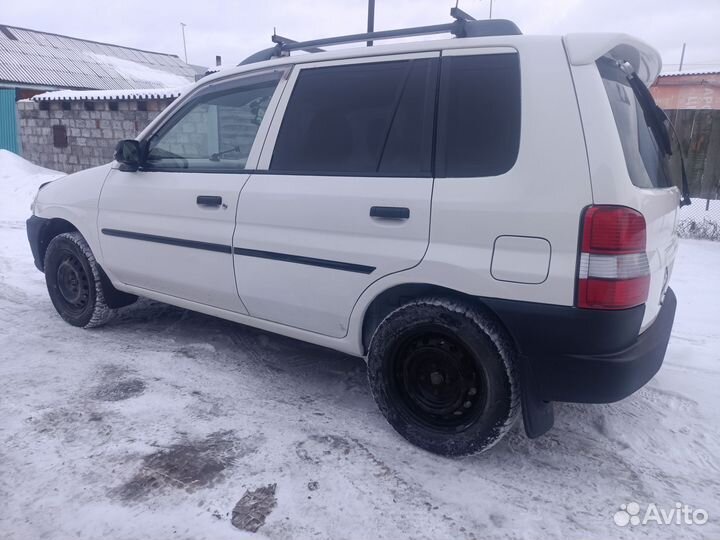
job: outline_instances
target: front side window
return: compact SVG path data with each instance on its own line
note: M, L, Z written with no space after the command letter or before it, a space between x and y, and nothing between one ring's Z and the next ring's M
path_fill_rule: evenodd
M437 65L437 59L417 59L304 69L300 72L280 128L269 169L282 172L337 175L431 176Z
M438 177L484 177L504 174L512 168L516 161L519 149L520 135L521 104L519 59L517 53L459 56L443 57L439 99L436 171Z
M154 135L149 140L146 161L147 169L244 169L259 127L280 78L280 73L249 81L240 86L202 95L190 102Z

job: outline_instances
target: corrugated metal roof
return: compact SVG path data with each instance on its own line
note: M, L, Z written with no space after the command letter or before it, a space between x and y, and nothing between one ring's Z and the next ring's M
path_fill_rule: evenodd
M720 69L714 69L712 70L688 71L674 71L662 72L658 77L667 77L684 76L703 75L707 75L720 74Z
M29 98L34 101L48 101L103 100L160 99L173 99L180 96L190 86L175 88L107 90L64 90L42 93Z
M64 88L93 89L164 88L194 81L196 71L176 56L162 53L146 51L4 25L0 26L0 63L0 81L37 86Z

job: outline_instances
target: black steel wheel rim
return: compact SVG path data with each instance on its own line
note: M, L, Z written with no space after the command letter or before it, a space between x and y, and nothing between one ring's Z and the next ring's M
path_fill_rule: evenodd
M392 386L399 396L403 411L411 420L433 430L458 432L472 425L482 414L486 407L487 393L487 378L468 348L456 337L441 329L418 329L401 339L393 354Z
M88 304L90 295L90 284L88 275L84 267L78 257L73 253L65 252L61 258L56 271L56 282L58 291L63 302L70 311L77 312L82 312Z

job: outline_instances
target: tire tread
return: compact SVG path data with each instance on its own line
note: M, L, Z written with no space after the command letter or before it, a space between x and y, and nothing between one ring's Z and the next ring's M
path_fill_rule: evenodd
M454 455L468 455L477 454L487 451L500 441L512 428L520 414L521 408L521 396L519 386L519 375L515 349L507 333L491 314L484 312L481 308L474 306L463 300L439 296L429 296L415 299L406 303L392 311L383 319L375 330L368 349L373 350L374 341L378 335L381 328L389 321L425 306L440 308L457 314L467 319L481 332L488 337L503 362L510 386L510 404L507 417L501 425L495 427L494 431L486 438L481 448ZM381 406L381 410L387 419L388 411Z
M88 322L82 327L87 329L98 327L107 323L114 316L114 310L108 306L105 299L103 286L101 280L101 273L93 253L83 236L78 231L74 231L60 234L53 239L48 246L46 254L50 253L53 243L65 240L75 244L87 260L92 271L95 290L95 300L92 314Z

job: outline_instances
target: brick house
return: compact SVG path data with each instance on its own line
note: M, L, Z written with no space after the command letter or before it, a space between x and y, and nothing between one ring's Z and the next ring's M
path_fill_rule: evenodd
M64 91L44 93L27 100L17 102L23 157L41 166L69 173L103 164L112 160L114 147L119 140L134 137L181 93L181 89L147 89L143 90L99 91Z
M205 72L204 68L188 65L175 55L143 50L0 24L0 147L23 155L23 142L29 137L50 137L54 125L62 125L62 117L58 112L74 112L75 103L68 99L50 105L50 115L48 125L42 124L43 133L21 134L19 130L17 102L45 92L65 89L78 90L108 90L174 88L189 84ZM97 110L88 112L113 112L100 110L108 103L96 102ZM86 124L81 129L104 129ZM51 153L56 152L51 144L46 150ZM92 118L74 118L73 121L87 120ZM31 107L26 103L22 107L26 110ZM138 121L142 121L142 115L138 115ZM127 103L128 110L134 105Z

